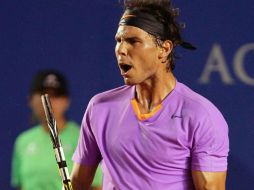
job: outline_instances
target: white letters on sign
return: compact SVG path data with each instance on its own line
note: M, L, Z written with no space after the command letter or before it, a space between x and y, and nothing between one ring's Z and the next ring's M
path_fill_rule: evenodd
M216 72L220 77L222 82L227 85L231 85L234 84L234 80L231 75L223 53L222 49L220 45L216 43L216 44L213 45L204 68L200 77L198 81L202 84L208 84L211 82L212 78L211 79L211 74ZM244 65L245 61L245 58L248 53L254 53L254 43L250 43L242 46L236 51L233 61L233 69L235 73L239 80L248 85L254 85L254 76L253 77L249 76L245 69ZM254 74L254 70L252 73ZM254 65L254 60L253 63Z

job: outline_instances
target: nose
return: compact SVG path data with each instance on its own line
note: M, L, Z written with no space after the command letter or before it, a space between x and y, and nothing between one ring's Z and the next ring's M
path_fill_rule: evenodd
M115 51L116 55L122 55L126 56L127 54L127 48L125 42L121 41L122 42L117 42L116 46L115 47Z

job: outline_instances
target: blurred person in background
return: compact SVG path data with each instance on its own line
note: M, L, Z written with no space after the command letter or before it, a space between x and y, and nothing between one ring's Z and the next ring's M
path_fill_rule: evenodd
M61 189L62 185L62 181L59 173L57 164L55 159L46 119L41 100L41 95L46 93L49 95L52 106L54 116L56 120L59 133L69 170L71 170L73 165L71 158L76 147L79 134L79 129L78 124L73 121L68 120L66 117L66 113L70 105L69 91L67 82L64 76L59 72L52 70L44 70L38 72L34 77L31 84L29 94L29 107L31 107L33 119L37 124L33 127L21 133L17 138L15 142L12 164L12 169L11 184L14 188L22 190L54 190ZM92 190L100 190L102 181L102 173L99 166L92 185Z

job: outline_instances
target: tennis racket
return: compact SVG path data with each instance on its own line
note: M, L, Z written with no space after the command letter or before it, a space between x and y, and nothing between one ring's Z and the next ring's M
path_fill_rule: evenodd
M53 115L52 110L51 104L49 98L47 94L43 95L42 94L41 98L47 121L50 132L51 139L53 144L53 148L55 153L55 157L57 162L60 174L64 188L64 190L73 190L71 183L69 174L66 161L65 158L63 149L61 143L58 133L56 121Z

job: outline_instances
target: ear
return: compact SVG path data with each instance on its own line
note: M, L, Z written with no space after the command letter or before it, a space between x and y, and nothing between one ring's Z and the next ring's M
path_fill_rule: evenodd
M168 40L165 40L162 44L160 48L159 57L159 58L163 60L164 63L167 59L168 55L172 52L173 46L173 45L172 41Z

